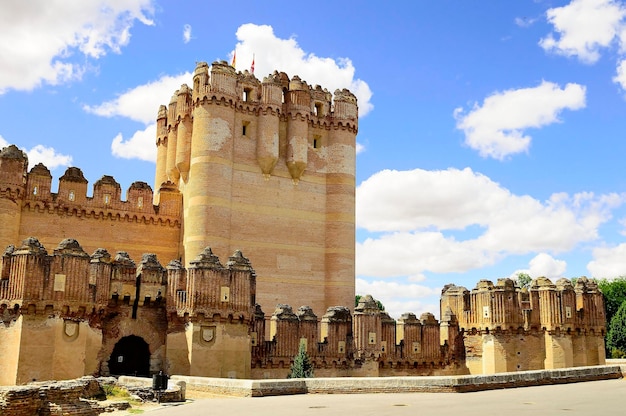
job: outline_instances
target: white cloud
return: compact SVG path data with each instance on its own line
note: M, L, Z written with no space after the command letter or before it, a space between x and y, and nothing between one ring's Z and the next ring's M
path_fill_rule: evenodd
M619 85L622 90L626 92L626 60L623 60L618 63L615 77L613 78L613 82Z
M586 63L595 63L600 57L599 49L608 47L622 31L623 20L626 15L626 10L619 1L609 0L573 0L569 5L550 9L546 13L547 19L554 27L555 33L551 33L539 41L539 45L546 51L569 57L576 57Z
M614 247L600 247L593 250L593 258L595 259L588 263L587 268L593 278L608 278L610 279L621 276L626 276L626 242L619 245Z
M57 152L54 148L41 145L37 145L30 150L22 149L27 154L29 169L39 163L44 164L48 169L52 170L62 166L70 166L72 163L72 157L69 155L65 155ZM10 145L1 135L0 137L0 150Z
M14 1L3 4L0 16L0 38L6 40L0 43L0 95L10 89L21 90L31 90L43 83L54 85L70 80L80 78L85 69L85 57L95 59L100 58L108 52L120 53L122 47L128 44L130 37L130 29L136 20L148 26L153 24L149 17L152 13L152 0L127 0L123 1L111 0L86 1L46 0L31 0L23 2ZM79 53L84 56L75 57Z
M558 260L546 253L540 253L529 261L529 268L515 271L511 276L511 278L515 278L520 273L526 273L534 279L540 277L546 277L553 280L564 277L567 267L567 263L563 260Z
M255 63L255 75L260 79L276 70L287 72L290 77L297 75L310 85L318 84L327 89L332 93L337 89L348 88L358 98L359 115L364 116L374 108L371 102L372 93L367 83L359 79L355 79L355 68L350 58L340 58L336 59L319 57L312 53L305 52L298 44L295 38L283 39L276 37L271 26L266 25L244 24L238 28L236 35L239 42L236 46L237 60L237 70L249 70L254 55Z
M192 82L192 75L189 71L182 74L174 76L163 76L157 80L133 88L120 95L115 99L95 106L85 105L82 107L87 112L106 117L120 116L124 117L147 124L154 122L156 119L158 109L160 104L168 104L172 95L184 82L188 84Z
M54 148L41 145L37 145L27 152L29 163L29 167L32 167L39 163L44 164L48 169L52 170L61 166L71 166L72 162L72 157L68 155L64 155L57 152Z
M441 288L432 288L415 284L404 284L396 282L384 281L370 281L356 278L356 293L363 295L370 294L384 305L386 310L394 319L398 319L404 312L412 312L416 314L418 318L424 312L430 312L437 316L439 315L439 308L438 303L441 292Z
M366 149L366 147L362 144L358 142L356 144L356 154L359 154L365 151Z
M191 25L187 24L185 24L183 28L183 41L185 44L189 43L192 38L192 29Z
M125 142L121 133L114 138L111 145L112 154L117 157L128 159L137 159L154 162L156 161L156 154L157 152L155 143L156 137L156 124L154 123L147 126L146 129L136 131L130 139Z
M464 272L490 265L504 256L537 252L565 252L580 243L598 239L598 227L610 219L612 210L626 201L626 195L582 193L570 195L564 193L554 194L546 201L539 201L527 195L515 195L483 175L467 168L463 170L429 171L417 169L410 171L380 171L358 186L356 196L357 226L377 234L357 244L357 274L361 276L391 277L396 276L417 276L426 271L441 273L452 272ZM539 257L536 263L538 267L547 265L546 257Z
M515 17L514 22L517 26L525 28L528 27L532 26L538 19L537 18L523 17Z
M509 155L527 151L532 138L523 131L530 128L539 128L559 121L558 116L561 111L565 109L576 110L585 107L585 100L586 90L584 86L572 83L568 84L562 89L556 84L544 81L539 86L531 88L524 88L495 93L485 98L482 107L475 103L470 111L466 115L463 109L457 108L454 113L457 123L457 128L464 131L466 144L473 149L477 150L482 157L490 157L501 160Z

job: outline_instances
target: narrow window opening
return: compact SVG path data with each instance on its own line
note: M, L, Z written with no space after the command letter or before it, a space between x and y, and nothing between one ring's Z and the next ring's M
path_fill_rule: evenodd
M316 116L321 117L323 116L323 107L321 103L317 102L316 101L314 108L314 112Z
M252 90L251 88L244 88L243 95L243 101L246 102L250 101Z
M139 197L138 200L137 204L139 208L142 208L143 206L143 197Z
M75 192L72 190L70 190L69 193L68 198L70 201L74 201L75 199Z
M38 193L38 188L36 185L33 189L33 195L37 195Z
M250 123L249 121L243 121L242 126L242 136L247 136L248 131L249 133L248 127Z
M321 137L317 135L316 134L313 138L313 148L315 149L319 149L321 146Z
M110 202L110 196L109 194L105 194L104 197L104 202L107 206Z

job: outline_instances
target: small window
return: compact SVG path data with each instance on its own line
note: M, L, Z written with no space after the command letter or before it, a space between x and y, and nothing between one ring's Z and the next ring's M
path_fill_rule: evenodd
M244 88L243 95L243 101L246 102L250 101L252 90L251 88Z
M110 202L110 196L109 194L105 194L104 197L104 202L107 206Z
M319 149L321 146L321 137L317 135L315 135L313 139L313 148L315 149Z
M70 201L74 201L75 199L75 192L72 190L70 190L69 193L68 198Z
M33 195L37 195L38 193L38 188L36 185L33 189Z
M314 114L319 117L322 117L323 115L323 107L321 103L317 102L316 102L314 106Z
M144 207L143 206L143 197L139 196L141 197L138 197L137 207L138 206L140 208Z
M247 136L249 131L248 127L250 123L249 121L243 121L242 126L242 136Z

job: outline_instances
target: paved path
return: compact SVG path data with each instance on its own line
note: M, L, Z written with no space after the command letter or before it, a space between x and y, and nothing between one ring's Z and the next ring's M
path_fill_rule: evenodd
M184 405L162 407L148 412L151 416L184 416L217 415L234 416L243 415L266 416L284 415L323 416L337 415L346 416L409 416L463 416L572 415L626 415L626 379L612 380L558 385L497 390L469 393L423 393L328 395L302 395L256 398L221 398L198 399Z

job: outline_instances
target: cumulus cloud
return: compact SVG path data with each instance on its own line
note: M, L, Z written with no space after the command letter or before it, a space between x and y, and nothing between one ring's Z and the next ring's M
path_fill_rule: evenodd
M596 62L600 57L600 49L608 47L620 34L623 28L623 21L626 14L626 10L619 1L609 0L574 0L566 6L549 9L546 13L547 20L554 26L554 31L540 40L539 44L544 50L568 57L576 57L583 62L591 64Z
M147 126L146 129L136 131L130 139L125 141L121 133L114 138L111 145L112 154L117 157L128 159L137 159L154 162L156 161L156 154L157 152L155 144L156 132L156 124L154 123Z
M592 261L588 263L587 268L593 278L606 278L610 279L621 276L626 276L626 242L614 247L601 247L594 249L592 253L593 259Z
M80 78L85 69L85 58L98 59L109 52L120 53L122 47L128 44L130 37L130 30L136 21L146 25L153 25L150 17L153 13L152 0L130 0L122 1L104 0L69 2L65 0L31 0L24 2L10 2L3 4L0 16L0 38L11 41L0 42L0 95L10 89L21 90L30 90L44 83L54 85L74 79Z
M87 112L106 117L121 116L146 124L148 124L155 121L159 105L169 103L172 94L184 83L190 84L192 81L192 75L189 71L182 74L174 76L165 75L157 80L135 87L121 94L116 98L98 105L84 105L83 108Z
M396 282L376 280L372 281L356 278L356 293L363 295L370 294L384 305L386 310L393 318L398 319L404 312L414 312L418 317L424 312L430 312L437 316L439 315L439 305L438 305L441 288L432 288L412 283L406 284Z
M529 261L529 268L515 271L510 277L515 278L520 273L525 273L533 278L546 277L554 280L564 276L567 268L567 263L563 260L559 260L546 253L540 253Z
M361 79L355 78L355 68L350 58L340 58L336 59L320 57L301 48L294 37L283 39L276 36L271 26L266 25L244 24L238 28L236 35L238 42L236 47L238 70L249 70L254 55L255 65L255 73L260 79L278 69L285 72L290 76L297 75L311 85L319 84L333 93L336 89L347 88L357 96L359 108L359 115L364 116L374 108L371 102L372 93L367 83Z
M524 130L531 128L539 128L559 121L558 116L560 112L566 109L575 110L585 107L585 101L586 91L585 87L578 84L570 83L563 88L553 83L544 81L536 87L507 90L503 92L497 92L487 97L481 106L476 102L467 114L462 108L455 109L454 114L457 121L457 128L464 131L465 136L465 142L469 147L478 151L481 156L490 157L501 160L510 155L527 151L530 145L531 138Z
M51 170L61 166L70 166L72 163L72 157L69 155L65 155L57 152L54 148L41 145L37 145L28 151L27 152L30 167L34 166L39 163L41 163Z
M464 272L493 264L504 256L537 252L564 252L583 242L597 240L599 226L611 218L612 210L626 201L626 195L582 193L571 195L563 193L553 194L547 201L539 201L527 195L515 195L487 177L468 168L462 170L429 171L418 169L410 171L397 171L387 170L376 173L358 186L356 196L357 226L376 234L357 244L357 274L361 276L391 277L398 276L418 276L426 271L439 273ZM546 258L542 256L535 261L537 266L546 265Z
M69 155L65 155L57 152L54 148L41 145L37 145L30 150L26 149L22 149L27 155L30 169L38 163L41 163L51 170L55 169L62 166L70 166L72 163L72 157ZM0 149L1 149L10 145L11 144L0 135Z
M183 28L183 41L185 44L189 43L192 37L192 29L191 25L187 24L185 24Z

